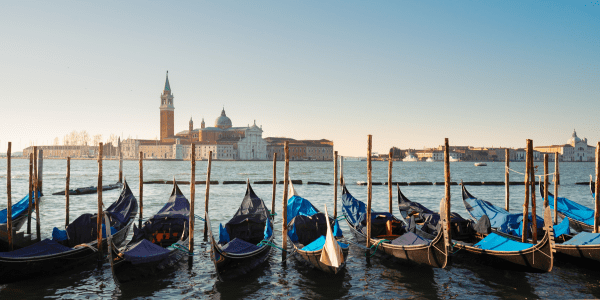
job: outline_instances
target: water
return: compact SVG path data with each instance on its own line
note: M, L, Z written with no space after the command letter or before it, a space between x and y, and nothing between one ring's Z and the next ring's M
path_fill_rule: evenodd
M192 298L221 298L226 299L257 298L329 299L334 298L510 298L600 298L600 271L556 261L552 272L547 274L523 273L499 270L455 258L444 270L402 265L377 255L367 262L362 249L351 246L346 271L334 276L311 269L290 259L286 265L281 265L281 251L273 251L269 262L248 275L233 282L218 282L209 256L207 244L202 241L203 223L199 221L195 231L196 243L191 269L185 262L163 276L118 287L114 284L108 263L99 269L93 265L81 267L62 274L15 283L0 285L0 299L45 298L105 298L126 299L159 297L171 299ZM44 191L47 195L40 204L42 231L42 238L50 237L52 228L64 226L64 196L49 196L53 192L64 190L66 165L65 160L44 160ZM333 162L290 162L290 178L303 180L304 185L296 185L296 191L321 209L327 204L331 214L333 209L333 186L306 185L307 181L333 182ZM561 184L559 194L589 207L593 205L588 186L574 184L587 180L594 171L594 163L561 163ZM226 185L210 185L209 213L215 232L220 222L226 222L238 207L245 193L244 184ZM220 162L213 162L211 180L272 180L272 162ZM393 181L423 181L440 182L444 180L443 163L409 163L395 162ZM504 163L488 163L488 167L474 167L472 162L451 163L452 181L504 181ZM144 161L144 177L146 181L167 179L190 181L190 162ZM97 162L88 160L71 160L71 188L97 185ZM410 199L435 209L444 194L444 185L435 186L403 186L402 191ZM344 173L349 190L359 200L366 200L366 186L353 185L357 181L366 181L366 162L344 162ZM148 217L159 210L167 199L171 190L171 185L146 184L144 188L144 215ZM27 193L28 160L12 160L12 201L20 199ZM469 186L469 191L476 196L500 206L504 206L504 186ZM96 213L97 195L71 196L71 220L83 213ZM138 161L124 161L124 173L135 195L138 195ZM373 206L375 210L388 210L387 186L373 186ZM524 186L511 186L511 211L521 212L524 196ZM118 161L104 161L104 184L116 182L118 176ZM373 182L387 182L387 162L373 162ZM0 206L6 206L6 160L0 160L0 192ZM466 216L458 186L451 186L452 210ZM255 192L271 207L272 185L253 185ZM196 185L197 214L203 214L205 185ZM103 199L107 205L117 200L119 191L103 191ZM197 162L197 180L205 180L206 162ZM280 215L282 202L282 185L277 185L276 210ZM275 224L276 241L281 242L281 219L278 215ZM277 180L283 179L283 163L278 161ZM524 163L512 163L511 168L524 171ZM524 181L523 176L512 173L510 181ZM181 185L182 192L189 197L189 185ZM340 222L346 236L351 237L345 222ZM393 210L397 212L395 193Z

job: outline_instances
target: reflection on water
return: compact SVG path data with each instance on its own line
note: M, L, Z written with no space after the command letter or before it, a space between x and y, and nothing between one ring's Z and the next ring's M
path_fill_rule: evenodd
M469 261L452 260L445 270L402 265L394 260L376 256L367 261L363 249L351 245L346 270L335 276L319 272L291 258L283 265L281 261L281 251L274 250L268 262L244 277L230 282L218 282L209 254L207 243L203 241L203 223L197 220L195 232L195 254L188 260L192 263L183 262L161 276L119 286L114 283L107 262L99 270L93 263L55 276L43 277L0 286L0 299L48 298L105 298L124 299L147 298L220 298L231 299L248 298L341 299L358 298L415 298L419 299L458 298L595 298L600 296L600 271L569 264L556 263L553 272L546 274L532 274L498 270ZM52 228L64 226L65 215L64 196L50 196L51 193L64 189L66 162L61 160L45 160L44 165L44 191L46 195L40 205L42 238L50 237ZM295 186L298 193L320 208L327 204L331 214L333 207L333 186L321 185L306 185L307 181L333 183L333 162L290 162L290 175L292 179L302 180L304 184ZM244 196L245 186L241 184L225 185L210 185L209 213L214 232L218 232L218 225L230 219L237 209ZM586 185L574 185L588 180L588 175L594 173L594 162L588 163L562 163L559 195L591 207L593 202ZM211 179L220 181L229 180L272 180L272 162L216 162L212 166ZM443 163L409 163L395 162L392 181L421 181L442 182L444 178ZM488 163L487 167L474 167L472 163L451 163L452 181L504 181L504 163ZM144 180L171 180L174 175L177 180L190 181L190 162L146 161L144 165ZM426 186L403 186L402 191L410 199L436 210L444 193L443 185ZM147 184L144 188L144 217L149 217L161 208L170 195L171 185ZM73 160L71 164L71 188L96 185L97 162ZM366 181L366 162L344 162L345 179L352 194L360 200L365 200L367 187L354 185L356 181ZM12 160L12 199L20 199L27 192L28 160ZM70 196L70 220L83 213L96 212L97 195ZM478 197L498 205L504 206L504 186L470 186L469 191ZM135 195L139 194L138 161L124 161L124 173ZM373 210L388 211L387 186L373 186ZM281 244L281 229L282 185L278 185L275 200L277 215L274 226L277 243ZM105 184L116 182L118 175L118 161L105 161L103 168ZM511 186L511 210L520 212L524 194L524 186ZM373 162L373 182L387 182L387 162ZM451 186L452 210L466 216L458 186ZM256 193L271 207L272 185L253 185ZM196 214L203 214L205 186L196 186ZM103 199L107 206L118 198L119 190L103 192ZM0 206L6 206L6 175L0 182ZM207 162L197 162L197 180L203 180ZM283 163L277 162L277 180L283 179ZM345 222L339 222L347 238L351 235ZM524 171L524 163L512 163L511 168ZM513 174L510 181L524 181L521 175ZM182 192L189 196L189 185L180 185ZM5 170L6 160L0 160L0 170ZM394 213L396 210L396 194L394 193Z

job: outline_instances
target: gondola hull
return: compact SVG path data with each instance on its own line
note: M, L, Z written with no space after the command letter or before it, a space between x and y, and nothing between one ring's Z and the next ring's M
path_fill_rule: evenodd
M234 254L223 252L219 247L212 234L209 234L211 241L211 259L215 266L218 277L222 281L226 281L248 273L263 263L266 262L269 257L272 247L268 245L273 242L273 234L269 240L270 243L262 246L259 250L250 253L238 254Z
M481 249L462 242L457 242L454 247L460 250L460 255L469 254L476 256L488 263L500 268L519 271L536 272L550 272L553 267L553 257L552 244L553 238L548 235L553 235L553 231L545 234L543 239L539 243L528 249L519 251L498 251Z
M321 262L321 257L322 249L317 251L305 251L300 249L298 245L293 243L288 236L288 241L293 245L295 252L295 257L300 261L326 273L337 274L341 270L345 268L348 254L349 252L349 248L342 248L343 260L344 261L339 267L335 267L327 265Z
M53 274L76 266L95 261L98 257L97 251L87 247L82 247L68 251L50 255L31 257L20 257L16 258L0 257L0 283L12 282L31 278L37 276ZM133 222L133 217L127 225L113 235L113 243L116 245L122 245L128 234L130 227ZM107 248L107 238L102 239L102 248ZM97 240L88 244L97 250Z
M381 253L389 255L396 258L401 262L411 264L417 264L428 265L437 268L443 268L447 265L448 259L447 250L443 236L443 231L440 231L436 237L427 245L409 245L411 246L396 245L385 243L380 243L381 239L370 238L370 245L377 245L377 253ZM366 236L361 232L355 229L348 219L346 219L351 231L359 243L366 243Z
M120 257L116 256L113 263L113 276L119 284L150 277L155 276L168 269L175 267L179 262L179 261L188 256L188 253L180 249L182 248L186 249L189 243L187 238L176 243L183 247L177 247L170 251L169 255L161 260L154 262L138 264L135 264Z

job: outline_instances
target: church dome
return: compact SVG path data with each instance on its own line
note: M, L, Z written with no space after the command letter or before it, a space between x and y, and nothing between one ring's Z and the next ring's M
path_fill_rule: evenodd
M573 145L578 142L579 142L583 141L577 136L575 129L574 131L571 138L569 139L567 143Z
M218 117L215 122L215 127L224 128L228 128L232 127L232 123L230 119L226 116L224 109L223 109L221 113L221 116Z

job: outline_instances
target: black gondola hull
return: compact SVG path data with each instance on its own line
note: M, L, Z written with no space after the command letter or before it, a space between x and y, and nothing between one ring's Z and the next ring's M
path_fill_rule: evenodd
M320 261L321 257L322 250L314 251L304 251L300 249L298 245L294 244L288 237L288 241L292 244L296 252L295 257L301 262L314 268L330 274L336 274L345 268L348 254L349 252L349 248L342 248L342 252L344 261L339 267L335 267L331 266L325 264Z
M268 260L272 248L270 245L264 245L258 250L254 252L241 255L230 254L225 252L222 252L218 246L212 234L210 234L211 240L211 260L214 262L218 277L222 281L226 281L246 274ZM273 234L269 240L269 244L273 242Z

